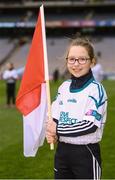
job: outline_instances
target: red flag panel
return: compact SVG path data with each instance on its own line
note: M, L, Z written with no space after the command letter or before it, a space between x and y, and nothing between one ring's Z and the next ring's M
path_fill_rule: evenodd
M18 94L16 100L16 105L19 110L23 115L27 115L29 113L35 108L39 105L40 101L41 93L41 84L45 81L44 69L44 61L43 42L42 32L41 17L41 13L39 13L38 19L35 30L33 38L32 43L28 57L26 67L23 76Z

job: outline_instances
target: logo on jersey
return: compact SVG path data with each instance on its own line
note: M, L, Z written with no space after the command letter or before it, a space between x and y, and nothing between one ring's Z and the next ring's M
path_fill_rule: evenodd
M103 116L96 111L97 110L91 110L91 109L84 115L90 116L94 116L99 122L100 120L102 117Z
M73 98L74 99L68 99L67 102L77 103L77 100Z
M76 124L78 120L75 118L73 118L69 117L69 112L62 112L64 111L60 112L60 115L59 124L69 125Z

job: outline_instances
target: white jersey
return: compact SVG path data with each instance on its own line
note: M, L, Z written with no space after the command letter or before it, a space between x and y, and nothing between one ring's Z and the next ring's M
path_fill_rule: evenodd
M13 70L6 70L3 74L3 79L7 81L7 83L14 83L17 78L18 80L18 76L17 73L15 69L11 69Z
M57 132L59 136L59 140L67 143L76 144L86 144L99 142L101 140L103 132L103 128L106 120L107 98L106 92L101 84L95 81L93 80L95 79L90 79L81 89L70 92L70 88L71 80L67 81L66 81L59 87L58 94L56 99L52 104L52 117L57 120L58 120L57 124ZM90 130L95 125L96 129L94 132L90 133ZM89 133L85 133L85 132L89 132Z

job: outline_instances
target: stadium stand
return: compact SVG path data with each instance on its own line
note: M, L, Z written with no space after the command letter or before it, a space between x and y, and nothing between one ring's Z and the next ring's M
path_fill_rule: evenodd
M14 63L16 68L20 68L24 66L25 66L27 58L28 52L30 47L30 43L26 43L26 44L19 46L18 47L16 50L8 60L8 61L13 62L13 65Z
M10 54L13 53L14 50L16 46L15 45L15 41L13 40L12 42L11 40L6 38L7 39L0 39L0 65L1 65L6 62L7 58L9 58Z
M52 75L54 71L56 68L59 69L61 75L62 74L66 71L65 64L64 53L67 46L69 42L69 38L68 37L62 38L63 37L59 38L53 37L54 38L49 37L51 38L47 38L47 42L48 58L50 75ZM103 67L106 74L109 73L114 72L115 70L115 38L104 37L99 41L95 41L94 43L96 52L100 51L102 55L100 64L101 63ZM18 47L14 52L8 59L9 62L13 62L14 63L16 68L20 68L25 66L28 54L31 44L31 40L28 41L28 42L21 46L18 46ZM4 47L5 50L8 46L7 43ZM5 63L3 66L3 70L5 67ZM1 51L0 53L1 55Z
M48 0L44 2L45 9L46 27L48 52L50 75L57 67L60 71L60 73L64 73L64 67L63 54L65 50L68 43L69 37L77 32L95 38L95 43L96 51L102 51L102 58L101 62L103 66L106 73L110 73L115 71L115 35L115 1L113 0L60 0L62 1L56 0ZM15 64L16 68L20 68L24 66L26 62L27 54L28 53L38 14L39 8L42 2L43 1L37 0L1 0L0 3L0 61L4 67L6 61L11 61ZM24 38L30 39L20 46L20 38ZM17 48L14 48L14 45L17 38ZM10 37L10 43L8 42ZM5 60L3 64L4 57Z

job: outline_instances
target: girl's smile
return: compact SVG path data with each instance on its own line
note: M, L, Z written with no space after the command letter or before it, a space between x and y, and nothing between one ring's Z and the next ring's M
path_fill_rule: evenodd
M72 46L69 51L68 57L67 60L67 66L70 73L76 77L80 77L88 73L90 69L93 64L93 63L90 59L87 51L84 47L80 46ZM84 62L82 63L84 64L79 64L83 62L82 61L81 57L83 57L87 60ZM75 62L72 62L73 61Z

